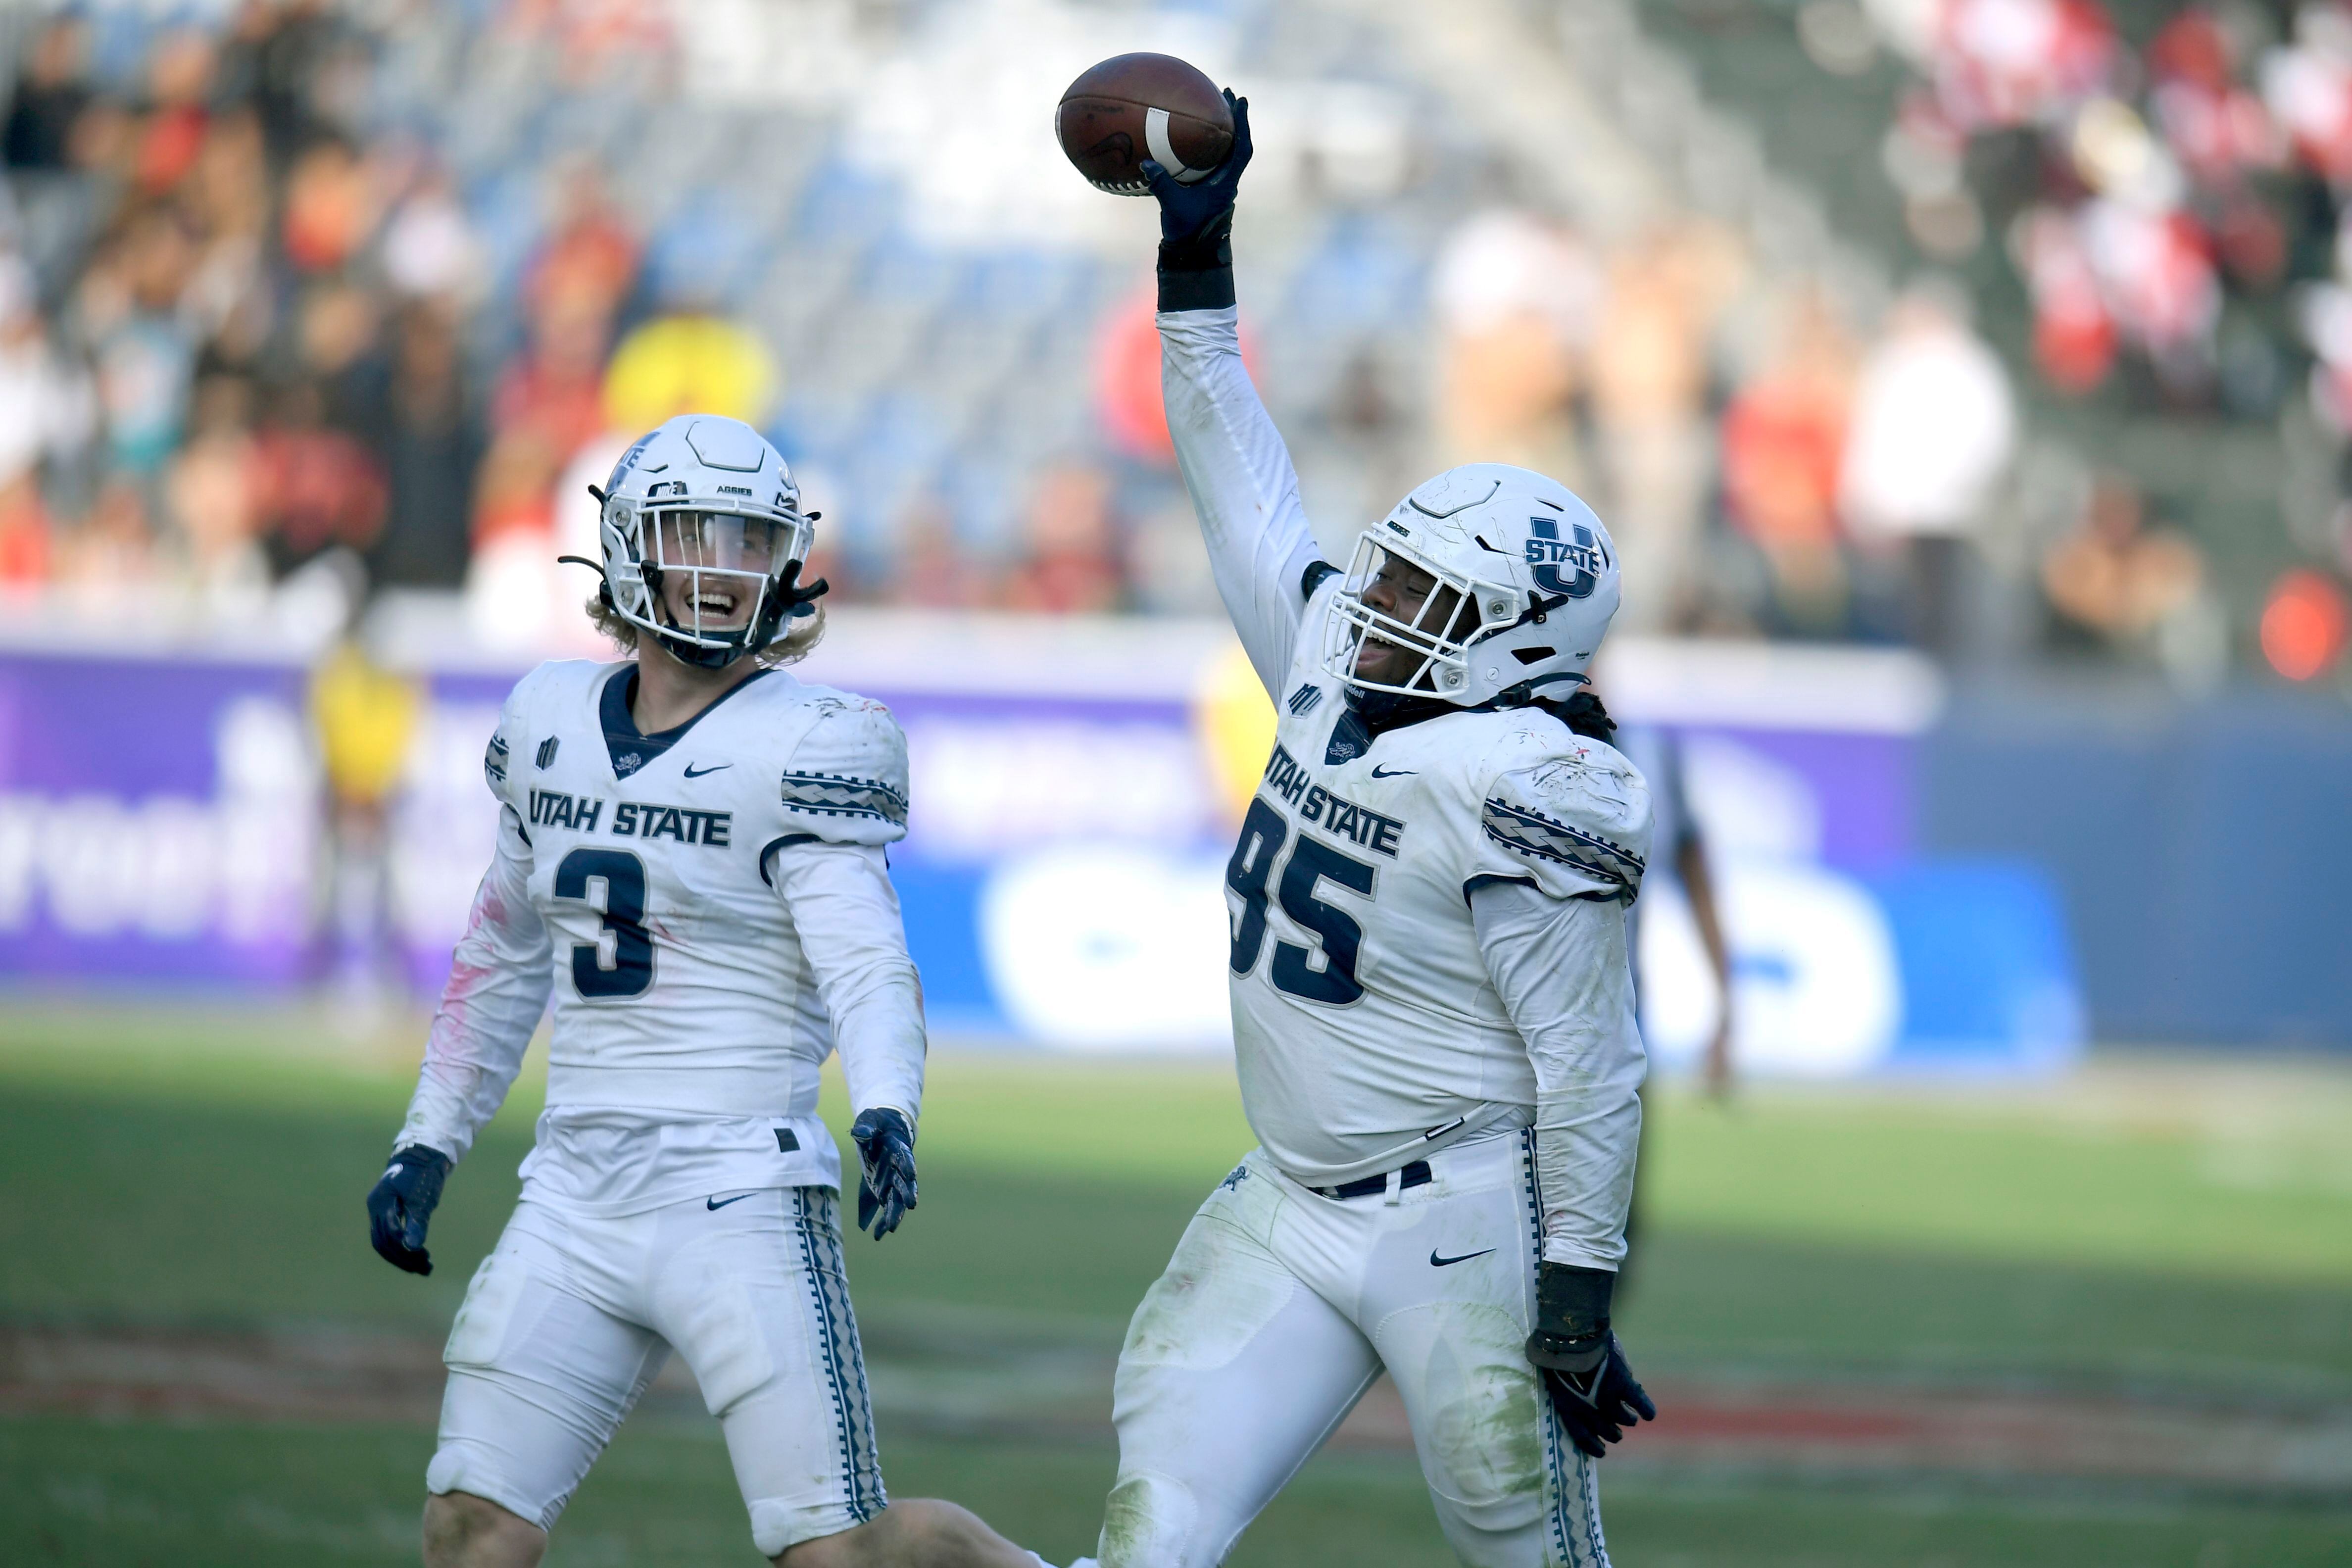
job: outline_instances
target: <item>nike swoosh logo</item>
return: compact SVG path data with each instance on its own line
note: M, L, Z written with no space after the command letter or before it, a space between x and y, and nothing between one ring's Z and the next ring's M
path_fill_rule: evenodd
M1371 770L1371 776L1376 779L1382 779L1402 776L1417 776L1416 772L1412 770L1384 770L1376 763Z
M688 764L684 770L685 778L691 779L701 777L732 766L732 764L719 764L716 766L698 770L691 764Z
M1493 1253L1496 1248L1491 1248L1451 1258L1442 1257L1433 1247L1429 1260L1432 1267L1442 1268Z
M745 1200L758 1194L755 1193L744 1193L722 1201L715 1197L707 1198L707 1208L714 1211Z

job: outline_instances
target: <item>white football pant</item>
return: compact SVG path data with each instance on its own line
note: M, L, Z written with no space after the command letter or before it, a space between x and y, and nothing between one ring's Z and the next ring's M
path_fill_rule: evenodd
M586 1472L675 1346L685 1359L722 1429L761 1554L851 1529L885 1507L860 1348L849 1303L835 1194L830 1188L808 1186L710 1195L620 1218L590 1218L524 1200L470 1285L444 1353L449 1374L428 1490L480 1496L545 1530L551 1528Z
M1102 1568L1213 1568L1385 1369L1401 1394L1442 1530L1462 1560L1475 1568L1607 1568L1592 1463L1567 1439L1523 1348L1530 1330L1540 1214L1529 1133L1514 1131L1452 1147L1427 1159L1432 1180L1406 1188L1392 1173L1384 1192L1349 1199L1326 1197L1289 1178L1254 1151L1204 1203L1133 1319L1117 1370L1115 1411L1121 1458L1098 1548Z

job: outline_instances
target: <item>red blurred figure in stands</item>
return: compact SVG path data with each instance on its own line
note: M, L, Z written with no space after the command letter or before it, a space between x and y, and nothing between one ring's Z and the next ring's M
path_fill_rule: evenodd
M1779 359L1736 396L1723 421L1721 439L1725 500L1732 522L1755 542L1770 567L1777 616L1787 628L1822 636L1843 629L1848 583L1841 553L1837 496L1850 416L1854 367L1852 346L1823 300L1810 297L1798 303Z

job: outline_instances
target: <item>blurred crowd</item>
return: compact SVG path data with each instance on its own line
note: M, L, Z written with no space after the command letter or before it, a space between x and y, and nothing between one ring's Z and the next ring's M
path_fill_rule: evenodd
M1917 284L1866 331L1817 285L1766 286L1729 232L1695 220L1665 225L1604 253L1569 230L1519 211L1491 211L1464 225L1440 256L1433 286L1444 338L1442 442L1450 459L1493 456L1567 475L1611 522L1629 584L1622 624L1643 631L1900 640L1950 652L1962 643L1979 535L2012 463L2018 422L2005 370L1971 327L1966 296L1937 279Z
M12 244L0 258L0 402L13 416L0 420L0 572L7 580L106 584L166 579L227 604L252 597L291 569L337 545L363 556L383 582L448 584L461 580L491 422L468 388L460 335L472 286L465 221L415 151L365 146L346 114L352 74L366 69L366 42L321 6L250 6L226 35L193 26L161 30L129 80L105 84L91 73L92 26L72 12L47 20L27 40L5 128Z
M322 556L368 588L471 589L491 640L530 641L587 589L551 565L560 550L595 554L593 513L581 500L628 437L687 408L726 413L773 428L782 373L763 335L730 313L720 279L688 243L655 247L594 156L548 158L534 190L487 194L531 206L519 264L499 268L483 230L485 192L462 192L426 123L383 110L383 37L353 9L313 0L247 0L211 22L66 8L22 29L1 146L8 179L0 217L0 586L159 584L232 616ZM1080 461L1042 468L1027 488L1025 536L993 560L971 559L921 503L910 506L886 570L856 557L818 563L847 596L1055 611L1117 609L1131 602L1106 477ZM517 0L486 24L562 52L580 69L643 46L664 7L606 6L597 17ZM379 28L401 23L394 6L370 8Z
M1930 252L1965 254L1991 226L2003 234L2032 301L2035 362L2051 386L2079 395L2136 363L2171 406L2267 414L2285 389L2269 316L2289 285L2333 280L2342 273L2340 191L2352 174L2352 10L2334 2L2174 6L2136 49L2094 0L1871 0L1870 16L1924 79L1906 96L1882 151L1885 167L1905 195L1912 235ZM2307 333L2308 345L2332 368L2330 346ZM2328 370L2312 390L2325 404Z
M215 0L193 6L59 5L0 22L15 64L0 143L0 587L153 584L233 619L323 561L346 585L462 592L478 637L520 647L576 631L588 578L553 558L596 552L591 483L634 435L686 408L731 413L772 432L827 520L814 566L844 601L1041 612L1214 612L1213 593L1168 447L1142 255L1087 239L925 234L908 169L872 167L857 93L814 80L762 87L767 142L747 159L725 109L701 110L678 2ZM1900 641L1954 656L1979 643L1989 597L2030 600L2046 647L2174 655L2216 644L2214 568L2122 474L2081 477L2021 561L2014 544L2022 417L1959 283L1924 277L1883 310L1756 264L1749 235L1685 214L1602 242L1527 206L1468 196L1460 152L1429 145L1328 177L1320 152L1252 174L1290 237L1252 257L1250 347L1326 523L1349 532L1437 463L1504 458L1557 471L1592 498L1625 552L1628 626L1646 632ZM2259 392L2232 312L2338 268L2335 191L2352 177L2352 12L2321 4L2266 35L2236 12L2184 9L2137 53L2088 0L1811 0L1798 19L1816 59L1890 40L1920 72L1881 152L1924 251L1958 259L2000 221L2030 288L2040 378L2078 392L2130 370L2180 406L2231 405ZM841 47L845 83L912 67L965 75L1011 47L987 26L919 43L908 19L807 0L776 48ZM2315 355L2310 401L2333 430L2351 429L2352 258L2294 300ZM2316 563L2281 632L2325 668L2343 651L2335 565ZM1098 226L1106 205L1048 166L999 202L1076 201ZM1407 99L1349 98L1373 144L1406 147Z
M564 617L554 554L593 552L593 514L579 499L625 437L689 405L753 419L802 456L770 341L730 313L723 279L687 245L663 253L586 153L544 162L530 241L504 273L490 262L481 212L412 119L384 114L373 90L383 43L345 9L309 0L250 0L222 26L156 26L111 75L94 68L92 21L66 10L26 33L5 132L13 237L0 260L0 576L12 583L167 580L234 605L326 552L362 562L374 587L471 588L520 640ZM1533 217L1503 210L1467 220L1444 244L1412 314L1433 316L1444 341L1432 437L1440 460L1509 457L1568 475L1615 521L1637 593L1627 617L1645 629L1947 640L1957 577L1952 561L2009 461L2014 424L2001 370L1969 331L1964 300L1922 289L1866 340L1822 298L1791 299L1744 374L1726 381L1720 329L1744 266L1728 240L1694 225L1602 258ZM845 598L1053 612L1205 607L1171 477L1148 309L1140 297L1095 311L1096 430L1028 463L1007 526L975 530L952 484L905 488L881 517L840 514L823 571ZM1326 435L1370 463L1427 444L1399 429L1412 405L1369 358L1336 376ZM544 28L567 51L627 49L630 32L583 35L566 11L516 5L498 26ZM821 506L832 462L818 451L810 486Z
M1884 44L1911 72L1877 153L1882 170L1901 195L1909 236L1924 254L1958 264L1988 246L2004 250L2031 309L2030 354L2042 386L2065 398L2109 389L2130 405L2170 415L2306 422L2336 448L2336 490L2352 469L2352 8L2337 0L2232 0L2157 5L2089 0L1807 0L1796 18L1805 49L1825 70L1859 75ZM2197 598L2208 572L2187 536L2142 525L2143 503L2110 475L2039 569L2053 615L2071 632L2140 631ZM2352 510L2338 505L2332 519L2289 529L2307 562L2277 577L2263 611L2262 643L2281 672L2306 678L2343 655L2343 638L2289 637L2302 650L2282 662L2278 616L2316 594L2341 623L2352 565Z

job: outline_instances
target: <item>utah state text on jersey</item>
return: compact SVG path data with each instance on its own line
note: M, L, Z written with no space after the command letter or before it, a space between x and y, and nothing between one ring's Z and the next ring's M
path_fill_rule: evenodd
M1307 774L1284 745L1277 743L1264 775L1265 784L1297 809L1302 821L1321 826L1328 832L1394 859L1404 826L1403 822L1356 805L1310 782Z
M610 830L611 836L645 839L669 838L684 844L730 847L732 813L659 805L622 802L615 806ZM607 804L604 800L572 796L562 792L532 789L529 798L530 826L557 826L589 834L595 831Z

